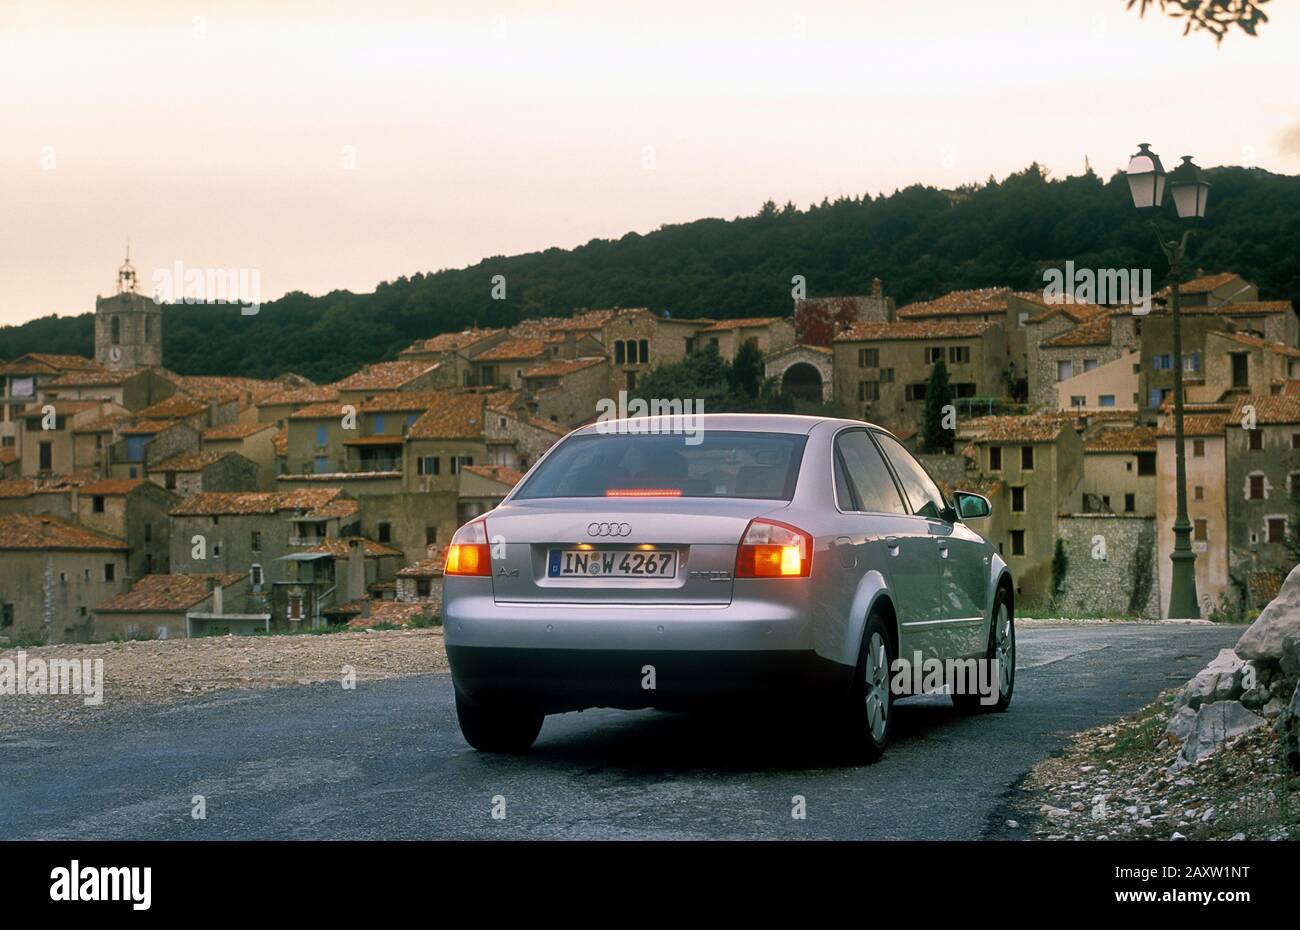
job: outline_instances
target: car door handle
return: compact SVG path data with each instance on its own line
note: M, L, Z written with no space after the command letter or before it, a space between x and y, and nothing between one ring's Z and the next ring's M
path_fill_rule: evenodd
M884 541L891 555L896 557L899 553L899 538L896 536L891 535L884 537Z
M947 558L949 553L947 540L939 539L938 544L939 551L942 558Z

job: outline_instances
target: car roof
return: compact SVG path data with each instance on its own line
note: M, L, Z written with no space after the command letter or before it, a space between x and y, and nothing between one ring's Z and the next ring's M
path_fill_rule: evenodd
M583 426L573 431L572 435L617 432L616 424L636 424L632 434L680 431L683 419L687 428L699 427L722 430L775 432L806 434L819 424L830 423L845 426L876 426L861 420L790 414L750 413L715 413L678 417L668 415L604 420Z

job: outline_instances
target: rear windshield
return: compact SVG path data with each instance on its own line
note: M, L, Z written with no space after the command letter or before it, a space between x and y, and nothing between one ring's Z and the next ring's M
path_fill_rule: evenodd
M807 436L797 434L710 430L689 438L701 440L695 444L687 444L683 435L584 434L566 439L538 467L515 496L515 500L560 497L650 497L667 496L791 500Z

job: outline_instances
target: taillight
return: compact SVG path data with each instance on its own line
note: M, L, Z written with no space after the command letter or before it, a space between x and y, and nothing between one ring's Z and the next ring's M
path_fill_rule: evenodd
M796 527L770 520L754 519L748 525L738 547L735 577L806 577L810 575L812 551L812 537Z
M490 553L486 531L485 521L479 519L462 526L454 535L449 546L444 573L448 575L475 576L491 576Z

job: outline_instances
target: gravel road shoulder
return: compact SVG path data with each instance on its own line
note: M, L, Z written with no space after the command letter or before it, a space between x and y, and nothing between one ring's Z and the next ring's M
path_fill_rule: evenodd
M235 689L275 688L342 680L351 668L357 683L441 671L448 669L441 628L257 637L223 637L62 645L0 651L0 662L10 659L16 669L20 652L29 671L36 659L48 664L51 660L103 661L103 704L87 705L83 695L0 694L0 736L56 726L80 726L104 722L124 711Z

